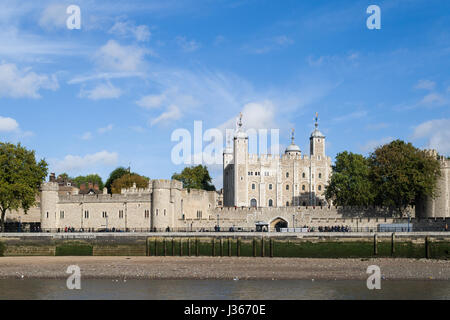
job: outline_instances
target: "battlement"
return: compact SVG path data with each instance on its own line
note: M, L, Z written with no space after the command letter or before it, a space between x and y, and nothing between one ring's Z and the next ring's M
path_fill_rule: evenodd
M41 184L40 189L42 191L56 191L56 193L59 189L59 186L57 182L45 182Z
M128 194L109 194L87 195L79 195L81 194L73 195L65 195L59 196L59 200L58 203L105 203L128 202L150 202L151 198L149 193L138 193L134 194L130 193Z
M163 179L158 179L156 180L151 180L152 182L153 189L177 189L181 190L183 187L182 181Z

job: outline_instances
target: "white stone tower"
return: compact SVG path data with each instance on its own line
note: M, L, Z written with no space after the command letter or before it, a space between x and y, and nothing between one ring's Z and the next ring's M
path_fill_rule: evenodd
M230 206L234 206L234 172L233 168L234 164L233 157L233 151L230 139L229 141L227 136L227 143L223 153L223 191L224 197L223 202L226 207Z
M58 193L59 187L57 182L51 182L46 182L41 185L41 229L51 229L55 228L59 223L59 216L57 213Z
M234 166L234 205L238 207L243 206L248 207L248 135L244 131L242 127L242 112L237 122L237 126L235 135L234 140L234 148L233 152Z
M312 159L313 155L315 157L321 157L315 159L319 159L325 157L325 137L318 129L318 115L316 112L315 123L315 128L310 137L310 154Z

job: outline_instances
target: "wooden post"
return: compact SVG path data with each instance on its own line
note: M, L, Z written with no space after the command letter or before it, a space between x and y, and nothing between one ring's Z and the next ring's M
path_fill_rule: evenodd
M149 240L150 242L149 238L146 238L146 256L149 256L150 255L150 251Z
M154 256L157 256L158 254L157 242L157 238L155 238L154 243L155 253L154 251Z
M223 239L221 236L220 241L220 255L222 258L223 254Z
M166 243L166 239L164 236L163 241L163 253L165 257L167 253L166 250L167 252Z
M232 239L228 238L228 255L230 258L232 254L231 247L231 240Z
M179 241L180 249L180 257L183 256L183 246L182 239L181 236Z
M395 254L395 234L393 231L391 238L391 255L394 256Z
M269 249L270 253L270 257L273 258L274 254L274 239L272 238L270 238L269 247L270 247Z
M214 258L215 254L215 239L213 236L212 241L212 255Z
M195 239L196 247L196 256L199 256L199 239L197 238Z
M240 255L240 250L241 242L239 237L237 240L237 257L241 256Z
M373 243L374 247L374 254L375 256L378 255L377 240L377 234L374 234L374 245Z
M188 256L191 256L191 249L190 242L190 238L188 238L187 242Z
M426 259L430 259L430 243L429 245L430 240L428 236L426 236L425 239L425 255Z
M175 254L174 248L175 250L174 243L174 239L173 237L171 243L172 241L172 256L176 255Z
M253 257L256 257L256 238L253 238L252 245L253 243Z
M265 246L264 239L262 236L261 241L261 257L264 257L265 255Z

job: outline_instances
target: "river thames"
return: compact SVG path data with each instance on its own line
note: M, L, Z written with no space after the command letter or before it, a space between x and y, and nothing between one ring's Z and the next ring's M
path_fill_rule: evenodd
M80 290L69 290L66 285L66 280L60 279L1 279L0 284L0 299L54 300L52 299L75 300L95 299L106 300L130 299L147 300L243 300L247 299L264 300L268 299L279 300L303 300L318 299L322 300L357 299L439 299L450 300L450 281L424 280L386 280L381 282L381 290L369 290L366 285L366 281L358 280L234 280L150 280L104 279L82 279Z

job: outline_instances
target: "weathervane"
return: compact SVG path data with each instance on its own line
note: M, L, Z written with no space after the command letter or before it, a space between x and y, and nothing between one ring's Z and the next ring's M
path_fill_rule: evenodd
M291 143L294 144L294 136L295 130L293 127L291 130Z
M237 128L235 129L240 130L242 126L242 112L240 112L239 117L237 124Z
M315 118L315 125L316 129L318 127L318 123L319 117L318 119L318 114L316 111Z

